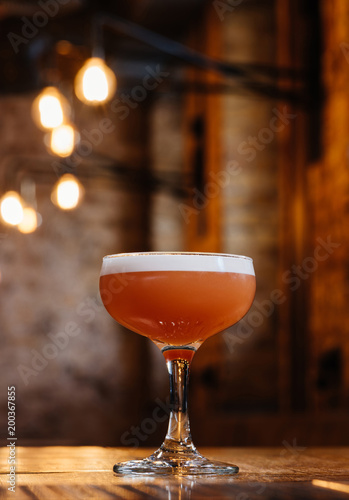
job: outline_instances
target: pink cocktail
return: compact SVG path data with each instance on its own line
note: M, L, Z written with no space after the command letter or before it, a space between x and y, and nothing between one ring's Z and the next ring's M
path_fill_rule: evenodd
M150 253L110 255L104 258L100 278L100 291L103 302L110 315L120 323L135 332L148 337L160 348L166 360L170 376L171 402L171 411L168 431L164 443L152 456L146 459L116 464L113 471L121 473L233 474L239 469L233 465L209 461L198 453L191 440L186 397L190 363L196 351L205 339L234 324L242 318L250 308L254 297L256 284L252 260L247 257L223 254L183 253Z

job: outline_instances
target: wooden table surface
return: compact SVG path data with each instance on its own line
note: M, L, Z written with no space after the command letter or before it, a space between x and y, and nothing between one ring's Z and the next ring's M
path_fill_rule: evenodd
M236 476L224 477L164 476L159 478L148 476L117 476L111 471L115 461L146 457L154 450L92 447L16 447L16 493L7 492L7 482L9 448L4 447L0 449L0 498L8 498L24 500L93 499L170 499L234 499L238 500L291 499L334 499L349 498L349 448L301 448L290 444L282 448L212 448L199 450L208 457L232 462L240 466L240 472Z

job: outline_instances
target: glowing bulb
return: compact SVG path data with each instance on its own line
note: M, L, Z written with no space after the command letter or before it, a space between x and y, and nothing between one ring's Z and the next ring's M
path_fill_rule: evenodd
M21 222L19 223L18 228L22 233L26 234L34 232L37 229L38 225L38 219L36 211L32 208L30 207L26 207L23 211L23 218Z
M82 188L79 182L73 175L69 174L64 174L61 178L56 185L53 192L52 197L53 202L61 208L61 209L68 210L74 209L78 204L81 198L82 194Z
M22 202L20 196L15 191L10 191L4 195L1 201L0 212L1 210L1 215L3 219L7 224L15 226L21 222L23 218L23 207Z
M105 74L101 68L96 66L88 68L85 72L83 76L83 91L85 98L89 101L97 101L102 102L106 100L108 96L108 84L107 79Z
M40 99L39 106L41 124L46 128L50 129L58 126L63 123L63 111L60 103L57 97L46 95L48 96L44 96Z
M65 114L69 114L69 106L67 102L55 87L46 87L33 102L32 111L33 118L34 120L40 128L48 129L52 129L59 126L64 122Z
M90 58L83 66L78 73L75 79L75 91L78 98L82 101L89 104L100 104L111 99L115 92L116 88L116 80L114 72L106 65L102 58Z
M74 149L75 143L75 133L74 128L70 125L62 125L53 129L51 135L50 145L52 152L61 157L66 157L71 155Z

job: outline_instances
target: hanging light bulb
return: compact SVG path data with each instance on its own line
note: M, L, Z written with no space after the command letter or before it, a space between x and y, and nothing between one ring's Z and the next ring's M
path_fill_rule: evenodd
M46 95L47 96L42 96L39 102L40 121L43 127L50 129L58 126L63 123L63 111L60 102L58 98L54 96Z
M39 127L45 129L52 129L61 125L64 121L66 115L69 115L70 110L68 102L66 100L55 87L46 87L34 101L32 107L32 115L34 120Z
M63 157L67 157L71 155L74 149L76 140L76 136L74 128L68 124L63 124L53 129L51 133L50 143L50 147L53 153L59 156Z
M55 186L51 197L52 201L63 210L69 210L73 209L77 207L82 197L83 193L83 189L76 177L70 174L63 175Z
M27 234L34 232L37 228L39 224L38 223L38 217L37 213L35 209L31 207L27 207L23 209L23 218L21 222L19 223L18 228L22 233Z
M75 92L78 98L83 102L96 105L104 103L111 99L115 92L116 88L116 78L114 73L106 64L103 59L95 57L87 60L76 76L75 81Z
M15 226L19 224L23 219L23 204L21 198L17 192L13 191L9 191L2 197L0 205L0 210L2 218L7 224Z

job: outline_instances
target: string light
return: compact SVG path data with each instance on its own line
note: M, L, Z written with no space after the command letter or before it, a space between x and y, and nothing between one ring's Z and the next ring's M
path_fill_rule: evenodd
M17 192L13 191L9 191L2 197L0 205L0 210L2 218L6 224L15 226L21 223L23 219L23 204L21 198Z
M71 155L74 149L76 140L76 136L74 128L70 124L65 124L57 127L52 130L51 134L50 143L50 147L53 153L59 156L63 157L67 157Z
M70 210L76 208L81 200L83 193L83 189L76 177L70 174L64 174L55 186L51 197L52 201L63 210Z
M78 98L84 103L97 105L106 102L112 98L116 89L116 78L114 73L106 64L103 59L94 57L87 60L76 76L75 81L75 92Z
M66 100L55 87L46 87L37 97L33 102L32 111L32 115L35 122L40 128L49 129L49 130L62 125L70 111L69 103Z
M21 222L19 223L18 227L19 231L25 234L28 234L34 232L37 228L39 224L38 223L38 217L37 213L35 209L31 207L27 207L23 209L23 218Z

